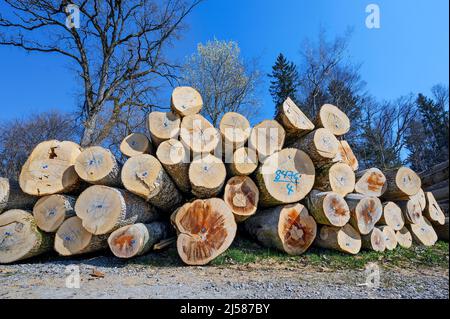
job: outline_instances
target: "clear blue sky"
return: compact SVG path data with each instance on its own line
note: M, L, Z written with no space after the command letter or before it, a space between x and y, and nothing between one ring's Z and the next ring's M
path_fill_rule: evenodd
M361 72L370 93L379 99L391 99L412 92L428 93L432 85L439 83L448 85L449 73L449 0L387 0L381 1L341 0L207 0L186 20L190 26L187 34L171 51L172 58L180 60L195 51L197 43L215 38L238 41L244 56L248 58L259 57L261 70L264 74L268 73L277 55L282 52L291 60L298 61L301 44L305 37L315 38L321 26L327 29L330 36L343 33L347 27L354 27L354 33L350 47L351 59L362 64ZM28 113L50 109L74 110L76 103L75 93L79 84L70 73L66 59L56 55L28 54L17 49L0 47L0 120L21 116ZM366 14L365 9L369 3L379 4L381 12L381 29L367 29L365 25ZM265 84L261 89L262 107L261 117L271 117L274 111L271 98L267 91L268 81L265 76ZM0 1L0 11L6 7Z

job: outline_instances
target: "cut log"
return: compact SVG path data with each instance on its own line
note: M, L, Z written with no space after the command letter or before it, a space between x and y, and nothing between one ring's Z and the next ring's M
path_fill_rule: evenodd
M314 188L323 191L332 191L342 196L346 196L348 194L353 192L355 188L355 173L348 164L342 163L335 163L323 166L316 170L316 176L315 181Z
M342 252L355 255L359 252L362 246L362 242L360 234L349 224L342 227L328 226L326 225L322 226L316 239L315 244L319 247L323 248L336 250Z
M341 227L348 223L350 217L350 213L349 208L346 202L342 196L336 193L332 192L321 192L317 190L312 190L309 194L307 198L306 203L308 209L310 213L319 224Z
M208 198L216 196L220 193L224 185L226 177L226 169L222 160L210 154L204 154L194 159L190 165L189 170L189 178L191 185L193 195L199 198Z
M181 120L180 116L171 112L159 112L153 111L148 116L147 125L153 145L156 147L164 141L171 139L177 139L180 133Z
M154 221L160 218L160 214L149 204L144 201L139 197L132 194L124 190L112 188L106 186L94 185L85 190L78 198L75 205L75 209L77 216L81 218L83 222L82 225L86 230L95 235L99 235L108 234L117 229L124 226L140 222L144 223Z
M409 168L405 167L401 167L398 169L393 169L385 171L385 173L387 184L387 188L382 197L388 200L407 199L411 196L416 194L420 191L421 187L421 182L420 178L414 171Z
M382 232L384 236L386 249L389 250L393 250L397 247L398 243L395 231L391 227L386 225L386 226L377 227L382 231Z
M191 150L194 156L198 154L205 153L209 153L213 152L216 148L220 141L220 135L218 131L213 126L209 121L199 114L195 114L184 117L181 124L180 139L184 144L187 148Z
M445 216L439 205L431 192L428 192L424 195L426 195L426 206L424 212L424 216L433 224L444 225L445 223Z
M353 170L353 171L357 171L359 167L359 163L351 148L349 144L346 140L340 140L342 141L337 141L339 142L338 151L336 155L333 160L333 162L340 162L345 163L350 166Z
M418 204L421 210L424 211L426 207L427 203L427 199L424 191L422 190L424 189L420 189L418 193L409 197L409 199L411 199L415 200Z
M29 195L25 193L21 190L20 185L15 181L5 178L0 178L0 214L4 211L15 209L21 209L25 210L32 209L34 205L38 199L38 197Z
M132 157L138 155L145 154L149 154L153 152L153 148L151 143L149 139L145 134L137 133L132 133L125 138L120 145L120 149L121 153L128 157Z
M67 219L71 217L75 216L75 212L74 208L76 200L75 198L70 196L64 195L60 195L56 194L43 197L38 201L34 207L33 211L33 215L35 219L37 226L42 230L49 233L53 233L56 232L63 222Z
M190 192L191 188L189 177L189 164L190 162L189 153L184 146L180 141L174 139L170 139L160 144L157 150L156 155L158 159L161 163L166 171L170 176L177 186L182 192L186 193Z
M383 207L379 198L366 196L359 194L350 194L345 198L349 207L351 214L350 223L360 234L365 235L369 234L381 217L383 212Z
M362 248L364 248L368 250L372 250L378 252L384 252L386 248L385 235L381 229L375 227L369 234L361 236L362 244Z
M293 101L288 97L284 103L277 109L276 120L285 128L287 138L291 139L300 137L314 130L315 126Z
M432 192L436 200L442 200L449 199L449 187L448 185L438 189L432 190Z
M102 235L98 236L90 233L82 226L82 221L79 217L75 216L64 221L55 234L54 248L59 255L64 256L71 256L84 254L99 251L107 248L107 235Z
M328 130L323 128L319 128L303 137L304 138L299 139L292 143L291 147L294 147L303 151L307 153L313 161L316 166L319 167L329 163L335 158L339 148L339 143L336 137Z
M230 171L230 175L237 176L249 175L253 174L258 167L259 163L257 153L255 150L245 147L241 147L243 148L239 148L234 152L232 161L228 166Z
M141 197L157 208L165 212L172 212L173 210L181 205L183 199L181 194L178 190L175 185L158 160L153 155L144 154L129 158L124 165L122 171L122 181L125 188L132 193Z
M170 226L168 223L156 222L148 224L139 223L132 225L125 226L115 231L109 236L108 241L109 248L116 257L127 259L142 255L153 249L153 246L162 240L168 237L170 233Z
M330 104L324 104L321 108L317 117L315 121L316 127L322 127L327 129L331 131L334 135L339 136L346 134L350 129L350 121L346 114L339 109L335 106Z
M257 208L259 200L259 191L256 185L250 177L246 176L236 176L228 180L225 187L224 196L224 200L230 208L234 214L236 222L241 222L247 219L256 213Z
M382 171L377 168L371 168L366 170L358 172L356 174L357 181L355 185L355 192L368 196L379 197L383 195L387 188L386 178Z
M268 157L264 163L258 169L256 173L256 182L260 191L260 204L266 207L298 202L306 196L311 190L313 186L315 177L315 171L314 164L306 153L294 148L287 148Z
M196 114L200 112L203 106L203 101L201 96L198 91L191 87L176 87L173 91L171 99L171 106L173 111L178 114L182 117Z
M233 112L229 112L224 114L220 122L220 126L219 127L222 139L222 146L226 156L226 158L231 158L234 151L238 148L243 147L246 143L249 137L251 129L249 121L242 115L238 113Z
M433 246L436 242L438 239L438 237L433 227L429 221L425 218L423 218L421 222L416 224L412 224L408 225L408 229L409 229L412 235L415 242L420 245L428 246Z
M398 205L393 202L386 202L382 204L383 206L383 213L378 223L380 225L385 225L390 226L393 230L397 231L403 229L405 224L405 220L401 209Z
M426 188L449 179L449 162L448 160L435 166L419 174L422 181L422 185Z
M245 223L245 228L248 233L265 247L274 248L292 255L298 255L302 254L309 248L316 238L317 229L317 225L313 217L309 215L308 211L302 204L294 204L279 206L262 211L248 219Z
M405 220L405 222L409 224L420 223L423 217L422 209L418 199L414 197L410 199L405 201L398 201L397 204L401 209L403 213Z
M404 227L400 230L396 231L396 238L399 246L400 246L407 249L411 248L413 240L410 232L407 227Z
M117 187L121 186L120 171L120 167L115 157L110 150L104 148L99 146L93 146L85 149L77 158L75 164L75 169L79 177L83 180L91 184L106 185L106 186Z
M0 264L10 263L15 262L36 256L49 251L52 249L53 241L53 237L39 230L33 217L28 211L18 210L15 209L7 211L0 215Z
M266 158L278 151L282 150L285 142L285 130L277 121L273 120L266 120L256 125L252 130L248 141L248 145L250 149L256 150L260 163L264 162Z
M444 187L448 187L449 183L449 179L445 179L447 180L444 180L435 184L428 186L427 186L423 189L426 191L433 191L437 189L443 188ZM424 185L422 182L422 187L424 187Z
M173 223L178 232L177 245L178 253L184 263L191 265L206 265L227 250L235 238L237 227L233 214L227 204L222 199L214 198L203 200L196 200L181 207L172 218Z
M449 217L446 217L445 220L444 225L435 225L434 227L438 237L440 239L448 242L449 240Z
M35 196L42 196L60 193L68 193L76 189L79 185L79 178L74 168L75 161L81 153L81 149L79 145L75 143L67 141L60 142L60 141L53 140L39 143L33 151L22 168L19 180L21 189L27 194Z

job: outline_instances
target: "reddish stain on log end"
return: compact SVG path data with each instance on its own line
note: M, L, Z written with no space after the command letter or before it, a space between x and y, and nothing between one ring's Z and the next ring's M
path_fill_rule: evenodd
M134 239L134 237L130 235L124 234L123 234L114 239L114 245L118 246L123 248L132 246L132 243Z
M369 190L374 192L379 191L381 190L385 183L383 176L379 173L375 172L372 172L369 176L367 180L368 184L368 188Z

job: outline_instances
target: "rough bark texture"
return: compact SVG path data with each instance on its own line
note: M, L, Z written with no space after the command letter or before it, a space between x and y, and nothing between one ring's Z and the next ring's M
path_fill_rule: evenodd
M20 189L20 185L16 182L7 178L0 178L0 214L5 211L15 209L22 209L27 210L32 209L34 205L38 199L38 197L29 195L25 193Z
M306 205L311 215L315 218L316 222L320 224L341 227L348 223L350 217L350 213L349 208L346 202L342 196L336 193L332 192L321 192L317 190L312 190L309 194L306 200Z
M67 219L71 217L75 216L75 212L74 208L75 206L76 198L66 195L61 195L57 194L43 197L37 202L33 209L33 215L35 219L37 226L42 230L49 233L53 233L56 232L63 222Z
M256 185L250 177L246 176L235 176L229 180L226 184L224 194L224 200L231 209L234 215L237 222L241 222L247 219L256 213L257 208L259 200L259 191Z
M328 226L322 226L316 238L315 245L316 245L322 248L338 250L339 251L355 255L360 251L362 244L361 236L350 224L346 224L346 225L342 227Z
M355 175L351 167L344 163L331 163L316 170L316 176L315 181L314 188L323 191L332 191L342 196L345 196L350 193L354 191L355 187Z
M446 217L445 220L444 225L435 225L434 227L438 237L440 239L448 242L449 240L449 217Z

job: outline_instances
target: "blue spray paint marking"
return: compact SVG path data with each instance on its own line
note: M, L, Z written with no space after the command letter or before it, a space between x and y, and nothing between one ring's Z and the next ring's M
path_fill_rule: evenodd
M295 192L294 191L294 184L295 186L299 185L300 179L300 173L291 171L289 170L276 170L276 175L273 181L276 183L286 183L286 188L289 196L290 195Z

